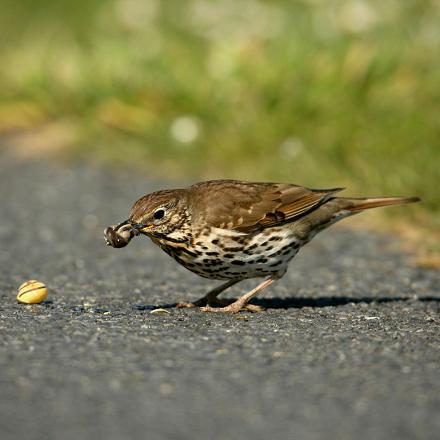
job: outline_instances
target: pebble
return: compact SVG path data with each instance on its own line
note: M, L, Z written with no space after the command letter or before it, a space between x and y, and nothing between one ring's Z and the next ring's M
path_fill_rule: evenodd
M152 311L151 309L150 314L164 315L168 315L171 313L167 310L162 308L158 308L153 310Z

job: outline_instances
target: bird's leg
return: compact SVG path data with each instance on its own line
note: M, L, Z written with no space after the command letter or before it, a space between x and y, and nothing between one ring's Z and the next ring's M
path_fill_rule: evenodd
M247 293L243 295L234 302L224 307L215 308L210 306L209 304L201 308L203 311L208 312L236 313L244 309L251 310L253 309L248 308L253 306L247 304L249 300L262 290L267 287L280 277L274 275L261 283L256 287Z
M177 304L177 308L190 308L206 306L212 305L220 303L224 305L223 301L217 299L217 296L225 290L242 280L238 279L232 279L209 291L206 295L199 299L193 302L182 302Z

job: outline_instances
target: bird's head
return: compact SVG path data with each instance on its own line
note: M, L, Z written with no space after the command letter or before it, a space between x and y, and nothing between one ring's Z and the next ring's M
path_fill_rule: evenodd
M116 226L107 228L104 233L107 244L114 247L123 247L127 245L134 236L141 234L158 237L162 237L167 236L179 228L186 217L182 190L165 190L152 193L142 197L136 201L131 210L129 219Z
M131 210L129 221L134 228L141 233L155 235L159 234L164 235L170 234L180 225L184 209L182 193L184 192L180 190L162 190L142 197L134 204Z

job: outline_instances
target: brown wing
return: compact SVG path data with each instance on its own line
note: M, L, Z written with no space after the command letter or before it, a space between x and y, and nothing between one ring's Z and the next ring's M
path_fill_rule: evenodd
M267 183L252 183L228 180L203 182L191 187L191 206L194 217L203 217L203 221L213 226L225 229L232 229L243 232L250 232L278 225L282 223L291 221L312 210L331 198L332 194L342 189L340 188L325 190L314 190L299 186L289 184Z

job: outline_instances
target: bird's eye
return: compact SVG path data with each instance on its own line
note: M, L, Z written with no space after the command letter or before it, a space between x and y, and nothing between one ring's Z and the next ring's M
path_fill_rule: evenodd
M165 209L161 208L157 210L156 210L153 215L154 219L158 220L162 219L165 215Z

